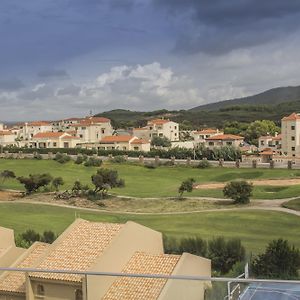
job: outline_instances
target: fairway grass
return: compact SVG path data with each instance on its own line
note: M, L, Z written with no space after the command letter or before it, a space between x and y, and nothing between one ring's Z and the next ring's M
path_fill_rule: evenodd
M88 212L83 210L77 209L57 207L45 205L14 203L0 203L0 226L11 228L18 234L30 228L42 232L45 230L52 230L59 234L78 217L93 221L102 222L113 222L124 223L129 220L139 223L168 235L176 237L199 236L205 239L209 239L216 236L223 236L227 238L240 238L245 246L248 252L252 252L257 253L263 250L268 242L281 237L300 247L300 218L296 216L278 212L252 210L246 211L207 212L188 214L162 215L155 215L119 214L95 212Z
M284 203L282 206L286 208L292 209L298 211L300 211L300 198L298 199L291 200L289 201Z
M125 196L146 198L147 197L174 197L178 195L178 188L182 181L191 177L195 178L197 183L222 182L226 182L239 179L247 180L260 179L277 179L300 178L300 170L274 169L245 169L219 168L199 169L195 168L178 166L174 167L159 167L155 169L149 169L139 165L129 164L114 164L106 163L102 166L117 170L122 178L125 180L125 188L112 190L112 193ZM0 171L6 169L14 171L17 176L28 176L28 174L41 173L49 173L54 177L62 176L66 184L61 189L70 189L76 179L85 184L91 184L90 176L96 172L96 168L92 167L85 167L82 165L77 165L72 162L65 164L60 164L52 160L27 160L0 159ZM254 187L253 198L262 199L287 198L300 195L300 185L280 187L260 186ZM221 188L213 190L195 190L187 196L223 197ZM24 189L16 180L8 180L3 183L0 183L0 187L11 189Z

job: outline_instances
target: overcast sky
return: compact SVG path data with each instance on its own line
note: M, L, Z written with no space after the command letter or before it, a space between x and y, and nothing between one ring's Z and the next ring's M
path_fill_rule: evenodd
M0 121L19 120L58 119L63 117L87 115L91 109L95 113L118 108L137 110L172 109L184 109L207 103L254 94L274 87L300 84L300 0L73 0L0 0Z

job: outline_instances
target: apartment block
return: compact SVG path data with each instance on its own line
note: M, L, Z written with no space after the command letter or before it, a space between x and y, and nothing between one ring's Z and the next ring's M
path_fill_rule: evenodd
M133 131L133 135L146 140L150 140L154 137L165 137L169 139L171 141L179 141L179 124L175 122L171 121L167 119L153 119L155 120L150 120L145 127L139 128L134 128Z

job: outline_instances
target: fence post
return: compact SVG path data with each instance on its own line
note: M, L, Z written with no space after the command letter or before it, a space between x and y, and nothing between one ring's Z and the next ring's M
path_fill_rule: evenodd
M186 163L189 167L191 164L191 157L188 157Z
M224 160L223 159L219 159L219 167L223 167Z
M272 160L270 162L270 169L274 169L275 162Z
M252 160L252 166L253 168L257 168L257 160Z
M288 169L292 169L292 161L290 159L288 162Z
M174 166L175 164L175 157L173 155L171 158L171 162Z
M144 162L144 157L145 156L141 155L139 157L139 161L143 166Z
M48 152L48 159L50 159L50 161L53 157L53 153L52 152Z
M240 168L240 160L238 158L235 163L236 167L236 168Z
M155 156L155 164L158 165L159 165L160 159L160 157L159 156Z

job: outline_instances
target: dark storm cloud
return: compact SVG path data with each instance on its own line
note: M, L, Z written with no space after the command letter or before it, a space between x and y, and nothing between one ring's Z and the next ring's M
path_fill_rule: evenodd
M270 1L250 0L217 0L213 1L205 0L164 0L166 1L153 0L155 7L164 9L182 24L177 28L182 28L181 32L178 37L175 48L175 52L180 53L188 53L203 52L213 54L221 54L236 49L260 45L295 31L300 28L300 1L294 0L274 0Z
M64 78L69 77L68 73L64 70L52 69L46 69L48 70L43 70L38 73L38 76L41 78L59 78L63 77Z
M13 91L18 90L24 87L24 85L22 81L20 79L16 78L10 78L8 79L0 79L0 90L5 91Z

